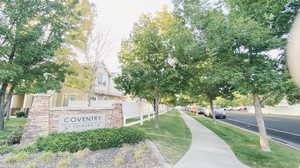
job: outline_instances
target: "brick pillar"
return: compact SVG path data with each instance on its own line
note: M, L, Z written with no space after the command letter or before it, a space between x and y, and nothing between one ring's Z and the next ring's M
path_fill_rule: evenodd
M123 117L122 104L113 104L112 117L112 127L115 128L119 128L124 126Z
M48 135L49 129L49 113L50 99L50 95L42 94L36 94L35 96L34 94L32 106L29 112L27 122L25 126L23 135L21 140L21 144L27 144L35 142L35 141L39 136L43 136Z

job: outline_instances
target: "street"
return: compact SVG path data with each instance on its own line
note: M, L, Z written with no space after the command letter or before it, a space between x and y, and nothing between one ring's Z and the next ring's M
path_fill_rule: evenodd
M299 149L300 149L300 119L283 118L275 117L271 117L267 116L269 117L264 117L268 135L277 140L290 145ZM256 120L254 115L252 114L247 114L227 113L227 119L221 121L224 121L228 123L233 124L239 127L245 128L252 131L258 132L258 129L256 125Z

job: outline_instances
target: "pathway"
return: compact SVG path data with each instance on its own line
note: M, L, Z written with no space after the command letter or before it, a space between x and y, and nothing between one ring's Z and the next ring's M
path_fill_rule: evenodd
M236 157L228 145L224 141L211 131L202 125L197 121L191 117L184 113L182 113L182 116L192 133L192 143L190 148L188 152L184 156L173 168L249 168L242 164Z

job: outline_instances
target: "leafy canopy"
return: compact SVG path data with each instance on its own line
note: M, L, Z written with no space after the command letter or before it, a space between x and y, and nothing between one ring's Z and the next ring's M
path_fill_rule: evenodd
M122 75L116 79L116 81L118 88L124 90L126 94L129 94L141 98L145 98L149 101L152 101L156 96L161 98L178 92L183 80L181 80L177 70L179 60L186 60L186 56L193 50L193 38L189 29L183 25L181 20L170 13L165 9L153 15L143 15L140 19L138 23L136 23L129 39L122 42L122 49L120 53L120 59L122 63Z
M2 0L0 4L0 73L0 82L2 85L8 83L15 87L17 92L22 93L29 93L44 92L51 89L56 90L60 89L60 82L63 81L67 72L66 64L60 64L55 62L55 52L63 46L61 45L65 42L66 32L73 28L72 21L76 16L73 10L78 1L74 0L60 0L56 1L40 0L29 1L25 0L12 1L8 0Z

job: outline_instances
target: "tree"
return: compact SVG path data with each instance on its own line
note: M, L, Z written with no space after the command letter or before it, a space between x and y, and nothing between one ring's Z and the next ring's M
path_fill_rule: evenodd
M233 97L232 99L228 99L221 97L217 97L216 102L216 104L223 107L227 107L232 106L232 107L243 106L247 106L252 105L252 100L251 95L242 95L237 92L235 92L234 94L233 92Z
M74 11L80 16L79 20L77 16L72 18L72 23L75 27L67 32L65 36L65 42L62 48L56 51L56 56L57 62L61 63L65 63L69 64L68 70L73 73L67 74L66 79L63 85L67 87L75 88L89 91L88 90L89 87L94 80L93 75L85 65L80 64L77 58L79 53L84 53L88 50L89 46L88 42L93 30L93 23L95 15L95 10L92 3L91 5L88 0L82 0L75 5Z
M195 77L190 80L189 89L190 87L190 95L200 96L204 97L209 104L211 113L214 120L215 121L216 120L215 116L214 103L217 97L224 97L228 98L232 96L233 89L234 89L232 84L230 83L230 79L225 77L226 76L228 72L223 68L222 69L222 65L212 62L210 64L208 60L205 62L201 64L205 64L200 68L195 70L194 73Z
M209 44L209 48L217 46L216 56L221 60L223 67L229 67L234 71L229 71L234 82L233 83L238 91L242 94L247 95L251 94L253 98L253 104L255 107L255 114L260 135L260 143L263 151L270 151L261 108L262 103L274 94L285 90L284 79L281 62L278 58L272 58L267 51L283 46L284 42L282 37L287 30L285 21L290 19L284 15L294 13L294 11L290 12L289 10L285 11L286 7L290 5L286 0L285 3L274 1L247 1L229 0L224 2L225 6L223 4L213 5L209 4L208 1L195 0L187 1L183 1L177 0L175 5L177 8L177 13L185 18L188 23L196 28L196 33L201 35L202 40ZM271 16L273 13L276 14L276 18L285 18L279 25L278 20L262 18ZM220 14L216 16L215 11L218 11ZM227 7L226 11L222 10ZM271 20L274 22L269 22Z
M195 38L197 44L198 52L192 55L192 57L199 58L192 63L188 63L189 68L189 72L193 77L189 81L188 87L189 93L192 97L197 96L205 97L210 106L211 113L214 120L215 120L214 107L214 100L218 97L232 97L234 80L231 68L227 66L227 59L233 51L228 50L231 46L227 41L231 39L227 37L230 30L225 16L220 9L212 9L203 7L202 1L196 1L183 2L174 6L181 6L175 10L178 15L184 18L187 24L192 28Z
M241 78L239 85L240 92L244 94L251 94L253 97L253 104L255 108L255 114L260 136L260 144L263 151L269 151L271 150L269 146L261 107L266 100L273 95L283 94L286 87L284 84L284 74L281 70L281 61L277 58L272 58L267 52L267 51L278 48L282 44L282 39L274 35L272 31L261 23L250 17L245 16L241 16L240 12L232 10L230 16L232 26L236 33L232 37L236 38L236 43L239 44L235 52L233 60L236 60L235 65L239 64L239 66L235 66L238 73L237 73Z
M122 68L122 75L114 79L116 83L118 89L123 90L125 94L140 98L145 99L152 104L155 112L156 118L156 126L158 129L159 125L158 117L159 115L159 105L163 97L167 97L170 94L174 92L176 77L175 72L172 68L168 67L168 69L164 69L163 72L159 72L160 70L153 69L152 67L146 65L142 65L140 63L128 65Z
M116 83L119 89L123 90L127 94L148 100L153 105L156 116L156 127L159 127L159 123L158 119L159 113L159 105L162 99L174 94L179 91L175 89L181 87L183 79L182 81L177 72L178 60L185 59L187 51L192 49L192 35L187 27L183 25L180 19L171 14L165 9L161 10L163 11L157 12L155 16L151 15L143 15L140 19L138 23L136 23L129 39L123 42L120 54L120 58L122 65L122 75L116 78Z
M292 25L295 20L300 8L300 0L283 0L279 1L275 0L261 0L257 1L239 0L225 0L227 6L230 11L234 12L238 12L240 15L251 18L269 30L272 35L282 40L277 45L276 49L282 51L279 55L278 62L280 67L282 71L285 75L284 79L285 83L285 91L287 92L282 92L279 94L272 95L266 104L277 104L282 98L287 98L291 104L295 103L299 100L297 95L300 95L299 91L292 80L287 67L286 63L287 41Z
M86 66L88 70L91 74L91 81L88 85L87 87L88 97L88 106L92 105L91 104L92 99L94 95L95 81L97 77L96 76L96 72L97 74L99 64L103 63L104 57L105 59L105 54L108 54L110 44L109 35L109 31L97 30L94 34L90 34L89 40L88 42L88 46L85 51L84 54L86 61Z
M104 37L100 36L101 31L95 31L94 21L96 14L96 10L94 4L87 0L81 0L75 5L74 10L75 16L71 18L73 29L69 30L65 35L65 41L63 45L60 49L56 51L55 62L60 63L68 64L67 70L72 73L67 74L64 82L62 87L68 87L82 90L84 92L88 93L88 101L90 106L91 99L94 93L95 79L95 73L91 65L98 65L104 54L97 52L101 49L97 46L99 41L101 42ZM86 58L86 54L90 58L93 56L93 58L83 64L82 62L79 62L78 56L80 56L82 55ZM97 58L97 63L90 63L90 60L94 60ZM98 54L89 54L93 51L96 51ZM95 55L99 55L99 57L95 57Z
M0 15L1 19L0 30L0 77L1 86L0 91L0 129L4 129L4 119L5 105L10 102L13 93L30 93L45 92L48 90L59 90L61 81L64 81L65 75L67 73L66 64L59 64L55 62L54 58L56 50L60 49L64 41L65 32L72 28L71 21L75 16L73 10L77 2L72 0L68 1L67 3L60 1L48 1L44 0L28 1L21 0L19 1L2 0L0 4Z
M245 17L249 17L254 20L261 24L270 30L272 35L285 40L286 41L287 39L286 35L290 32L291 27L298 13L300 6L300 0L260 0L256 1L242 0L225 0L227 8L231 11L239 12L241 16ZM286 42L280 45L283 49L286 44Z
M198 103L200 102L199 99L199 97L191 97L187 95L185 95L181 93L182 94L177 94L171 95L162 99L162 103L165 104L175 106L186 106Z

